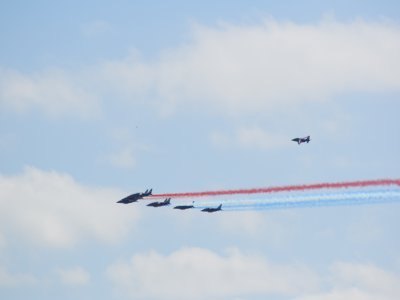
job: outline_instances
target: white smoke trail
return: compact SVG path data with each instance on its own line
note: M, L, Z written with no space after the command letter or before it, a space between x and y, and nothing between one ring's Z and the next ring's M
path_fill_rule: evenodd
M345 190L320 193L300 192L302 193L286 193L278 195L263 194L255 196L249 195L244 198L242 194L240 197L215 197L199 201L195 204L195 208L202 209L206 207L214 207L222 203L224 211L253 210L278 209L283 209L307 207L323 207L332 206L355 205L375 204L393 202L400 202L400 189L396 187L392 188L378 189Z

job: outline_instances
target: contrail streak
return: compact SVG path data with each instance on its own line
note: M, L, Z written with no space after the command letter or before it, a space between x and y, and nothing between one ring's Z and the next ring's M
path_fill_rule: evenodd
M309 195L299 195L280 197L273 197L261 199L247 199L232 201L223 201L223 210L227 211L248 210L282 209L309 207L320 207L352 205L375 204L394 202L400 202L400 190L388 190L384 191L378 190L380 191L367 191L365 192L361 191L346 193L340 193Z
M148 198L161 198L165 197L172 198L172 202L177 199L180 204L188 204L192 205L192 200L195 209L201 209L215 207L222 203L222 211L262 210L271 209L286 209L308 207L320 207L377 204L393 202L400 202L400 179L382 179L378 180L310 184L306 185L293 185L262 188L193 192L155 194Z
M166 193L153 195L150 197L157 198L168 197L177 198L181 198L188 197L192 198L197 197L206 197L230 195L240 195L261 194L285 192L306 191L325 189L337 189L360 188L370 187L387 186L400 186L400 179L382 179L380 180L352 181L350 182L324 183L301 185L295 185L271 187L247 189L226 190L197 192Z

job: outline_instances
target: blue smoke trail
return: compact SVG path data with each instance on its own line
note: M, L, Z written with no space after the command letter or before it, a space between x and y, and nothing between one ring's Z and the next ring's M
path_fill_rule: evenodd
M274 195L268 194L253 196L249 196L245 198L229 197L224 197L219 199L205 199L195 204L195 208L202 209L206 207L213 207L223 203L222 210L227 211L258 210L277 209L303 208L310 207L320 207L339 206L356 205L377 204L395 202L400 202L400 189L396 187L392 188L378 189L341 190L337 192L313 193L308 192L294 193L283 193L280 195Z

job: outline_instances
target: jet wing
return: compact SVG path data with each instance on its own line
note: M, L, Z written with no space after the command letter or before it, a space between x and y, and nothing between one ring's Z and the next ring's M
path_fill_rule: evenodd
M194 208L194 206L192 205L181 205L179 206L175 206L174 209L184 210Z
M216 208L209 207L202 209L202 211L210 213L222 210L222 204L221 204Z
M128 204L136 201L140 199L141 197L140 193L136 193L131 195L130 195L118 201L117 202L117 203L121 203Z
M170 205L170 200L166 199L165 201L161 202L153 202L149 204L146 205L148 206L158 207Z

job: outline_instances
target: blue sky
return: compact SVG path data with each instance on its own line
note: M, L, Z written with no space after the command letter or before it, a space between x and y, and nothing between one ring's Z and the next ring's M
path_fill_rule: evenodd
M152 187L156 193L261 187L267 186L399 177L399 149L400 44L399 5L396 1L256 1L145 1L71 1L54 3L50 1L0 3L0 243L0 297L8 299L89 299L314 299L397 299L400 295L400 244L397 235L399 205L395 203L376 205L219 213L206 215L196 211L177 212L169 208L151 209L140 203L123 206L114 203L128 194ZM311 135L312 143L300 147L289 140L293 137Z

